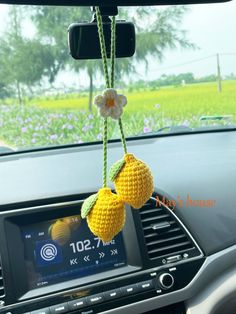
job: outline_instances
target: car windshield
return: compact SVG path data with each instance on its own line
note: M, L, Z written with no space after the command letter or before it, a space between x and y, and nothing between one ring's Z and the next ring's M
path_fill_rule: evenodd
M236 26L235 12L236 8L236 0L228 3L199 5L119 8L118 18L133 22L136 29L136 52L132 58L120 58L116 60L115 87L117 91L127 97L128 103L124 108L123 121L126 137L159 133L192 132L217 128L233 128L236 121L236 42L231 35ZM93 101L94 95L101 94L105 87L105 81L100 60L75 60L68 54L67 31L69 25L74 22L90 21L92 16L90 8L84 7L14 6L0 4L0 153L56 145L77 144L102 140L102 120ZM116 120L109 119L108 134L110 139L119 138L119 128Z

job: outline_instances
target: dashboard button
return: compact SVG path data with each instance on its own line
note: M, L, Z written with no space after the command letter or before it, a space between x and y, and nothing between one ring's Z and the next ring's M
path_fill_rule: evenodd
M121 288L123 296L124 295L134 294L137 290L137 287L134 283L133 285L126 286L122 288Z
M43 308L41 309L35 310L30 313L32 314L50 314L50 309L48 308Z
M173 276L169 273L164 273L159 276L159 281L161 288L166 289L171 289L174 284L174 280Z
M152 280L148 280L148 281L141 282L137 284L138 290L139 292L148 290L153 289L153 282Z
M118 298L121 296L121 292L120 288L116 288L118 289L111 290L104 293L105 300L109 300L113 299Z
M80 298L82 299L78 299L70 301L68 303L69 310L71 310L71 311L79 309L85 307L87 302L86 303L86 298Z
M60 304L53 306L50 307L51 314L56 314L60 313L59 314L68 312L69 311L68 306L68 304L67 303L63 303L61 304Z
M87 297L87 302L90 306L91 305L103 302L104 301L104 297L102 293L100 294L93 295L89 297Z

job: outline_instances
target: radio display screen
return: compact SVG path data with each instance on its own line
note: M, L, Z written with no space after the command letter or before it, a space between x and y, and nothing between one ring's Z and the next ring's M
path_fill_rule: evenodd
M24 251L24 257L26 268L29 288L33 289L58 283L68 280L79 278L99 273L126 265L126 256L121 232L110 242L105 243L91 233L87 225L87 222L78 215L63 218L55 220L45 221L28 225L21 226L21 233L23 241Z

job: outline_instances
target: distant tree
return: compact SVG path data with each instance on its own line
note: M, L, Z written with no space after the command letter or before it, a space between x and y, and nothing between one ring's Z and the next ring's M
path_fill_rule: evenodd
M74 60L70 60L69 63L71 68L74 72L79 74L83 69L87 74L89 79L89 93L88 108L91 112L92 108L92 104L94 87L94 79L98 73L102 73L103 71L102 63L101 60L78 60L80 61Z
M23 100L22 93L22 88L26 87L30 90L34 85L40 82L43 77L47 77L49 83L53 83L59 72L65 69L71 69L77 73L81 73L82 70L87 72L89 79L89 108L91 111L94 83L94 79L96 75L103 72L101 62L88 60L84 61L77 61L71 59L68 52L67 35L67 28L72 22L88 20L92 19L89 7L52 7L46 6L24 7L17 7L13 6L10 11L9 16L9 23L10 27L0 42L0 80L3 84L14 85L17 93L20 104ZM140 7L133 9L120 9L120 16L135 23L137 38L136 52L134 58L130 58L118 59L116 63L116 78L118 82L124 82L124 75L131 79L136 70L137 64L142 63L146 63L146 70L148 67L150 58L156 58L158 63L163 59L166 49L173 49L177 47L190 48L194 48L194 46L186 37L185 31L181 29L181 24L184 16L188 10L183 6L178 6L165 9L154 9L150 7ZM22 20L30 18L36 29L36 33L33 39L25 38L22 31Z
M194 83L195 81L193 73L187 72L189 73L181 73L176 75L174 74L169 75L163 74L161 75L160 79L155 80L153 81L149 81L147 85L153 89L155 89L164 86L172 86L170 85L176 86L181 85L183 81L188 84Z
M197 83L208 82L216 82L217 80L217 76L214 74L206 76L205 76L195 79L196 84Z
M179 46L185 48L193 48L194 46L186 37L186 32L180 28L184 16L188 10L185 6L177 6L164 9L155 9L148 7L139 7L135 9L120 9L120 17L124 17L128 20L134 21L136 27L137 39L136 53L134 58L126 58L117 60L116 65L116 77L119 81L125 75L131 77L135 72L136 67L138 62L145 62L147 69L150 57L155 57L159 63L163 58L165 50L170 48L173 49ZM41 43L45 42L51 45L52 54L55 59L54 71L52 71L50 80L53 81L59 71L69 67L78 73L82 70L86 70L90 83L89 109L91 109L93 88L93 80L97 73L102 73L102 66L96 61L79 61L71 60L68 55L67 36L66 30L71 22L91 20L91 13L89 7L72 8L74 7L56 7L36 6L31 13L31 18L37 29L37 37Z
M0 41L0 82L6 86L13 86L15 87L19 103L22 104L23 102L22 90L24 86L31 90L33 86L41 80L43 76L51 76L51 69L55 61L51 49L50 45L41 43L37 40L24 38L22 33L21 22L23 19L23 8L12 7L9 13L9 22L10 28Z
M177 76L177 81L178 79L179 83L182 83L183 81L188 84L194 83L195 80L194 77L193 73L189 73L189 72L187 73L182 73L178 75Z
M235 80L236 78L236 74L234 74L233 72L231 73L230 74L225 76L225 79L228 80Z
M4 98L10 97L11 94L9 89L7 85L5 83L1 83L0 81L0 99L6 99Z
M158 62L163 60L166 49L174 49L178 47L195 49L197 47L186 38L186 31L181 28L184 17L189 10L186 6L173 6L163 9L155 9L152 7L143 7L141 6L133 11L126 8L126 15L128 20L132 20L134 22L136 29L136 44L137 42L136 48L135 61L145 62L148 68L149 57L156 57Z
M77 61L72 59L69 54L67 35L68 26L73 22L89 20L91 19L90 7L60 7L36 6L33 10L29 9L30 16L36 27L37 31L37 39L42 43L46 42L50 45L52 54L54 58L54 71L51 72L50 81L54 81L59 71L69 68L78 73L82 70L86 70L90 83L90 90L89 107L91 110L93 85L93 80L99 68L95 61Z

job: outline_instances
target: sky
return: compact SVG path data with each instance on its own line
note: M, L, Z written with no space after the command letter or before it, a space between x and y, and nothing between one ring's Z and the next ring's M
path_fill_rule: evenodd
M220 53L220 63L222 76L228 75L232 72L236 74L236 42L235 38L236 22L236 0L230 2L219 4L212 4L190 5L190 10L186 15L183 21L182 28L187 30L187 37L198 46L198 50L184 50L180 49L165 52L165 57L162 63L154 59L150 60L148 72L146 72L144 66L138 66L138 78L152 80L157 79L163 74L175 74L189 72L193 72L195 77L199 77L216 73L216 54ZM77 84L77 80L81 82L80 78L75 79L71 74L65 72L58 77L56 85L59 85L66 81L70 84ZM0 4L0 33L7 25L6 21L8 6ZM83 85L87 85L88 81L83 73ZM189 63L185 65L181 64Z
M232 72L236 73L236 42L235 38L236 24L236 2L235 0L231 2L218 4L191 5L191 10L184 19L183 28L188 30L187 36L200 48L197 50L185 50L173 51L166 53L164 62L161 64L154 63L151 70L153 76L155 72L175 73L192 71L196 76L201 76L217 72L216 71L216 56L217 53L221 54L234 53L234 55L225 55L220 56L220 62L222 75L230 74ZM208 59L179 67L172 67L189 61L191 61L207 57L207 56L215 55Z

